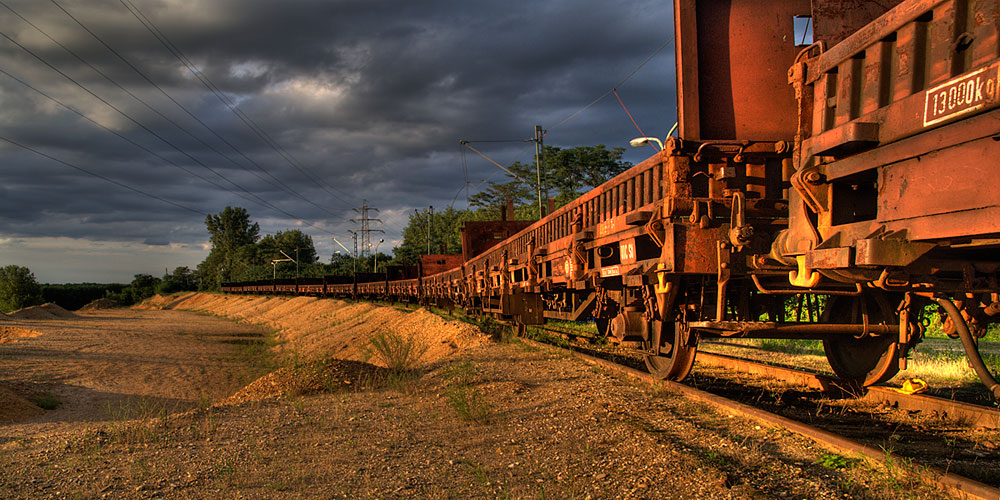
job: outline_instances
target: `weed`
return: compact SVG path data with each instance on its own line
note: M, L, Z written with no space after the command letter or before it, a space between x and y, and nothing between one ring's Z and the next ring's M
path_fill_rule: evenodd
M167 412L164 404L148 398L128 398L124 400L105 404L105 410L112 421L111 425L110 434L113 439L130 444L157 442L163 437L166 427L162 418Z
M482 464L474 463L464 459L463 462L471 473L476 483L485 486L491 484L485 466Z
M471 387L463 384L452 387L446 392L450 405L455 409L461 419L486 424L490 423L494 419L495 415L494 410L483 394Z
M720 453L713 450L707 451L705 456L708 461L716 465L721 466L725 466L730 464L728 458Z
M461 384L468 384L476 374L476 369L470 360L465 360L460 362L452 364L442 371L442 376L445 380L455 382Z
M391 373L400 374L415 372L420 365L423 357L429 349L429 344L414 335L405 336L398 332L391 330L383 330L372 337L365 351L365 356L380 361L389 369Z
M33 398L33 402L39 407L45 410L53 410L57 408L61 405L61 400L55 396L49 393L45 393L37 396Z
M852 465L856 460L849 459L837 454L823 454L820 458L812 463L827 468L837 470L846 468Z
M476 323L480 330L489 336L493 341L504 343L511 343L516 336L512 328L497 321L491 317L487 316Z

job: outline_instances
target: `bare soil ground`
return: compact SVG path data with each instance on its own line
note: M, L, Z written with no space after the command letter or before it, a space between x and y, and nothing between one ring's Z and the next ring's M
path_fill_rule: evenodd
M877 466L821 448L778 429L724 415L675 395L632 383L555 352L519 344L490 343L467 324L445 320L425 311L405 312L393 308L315 299L243 299L201 294L155 300L149 307L190 308L242 321L235 322L179 310L95 310L70 317L39 320L4 318L2 326L41 332L0 345L0 384L27 401L49 393L61 403L56 409L0 426L0 498L852 498L951 498L918 483L907 464ZM429 349L422 370L407 377L364 362L368 340L386 329L402 335L419 334ZM280 368L247 385L271 351L279 352Z

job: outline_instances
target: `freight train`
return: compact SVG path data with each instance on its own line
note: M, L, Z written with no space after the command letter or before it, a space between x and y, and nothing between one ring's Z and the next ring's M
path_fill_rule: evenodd
M945 332L961 339L972 365L992 393L1000 399L1000 388L981 359L976 342L1000 316L1000 191L998 181L1000 150L1000 2L977 0L858 1L854 0L674 0L678 121L676 137L633 139L632 146L656 143L660 152L539 220L467 223L462 256L429 256L420 276L364 276L338 283L333 279L224 284L222 291L236 293L286 293L372 297L431 302L507 319L522 328L550 320L595 320L599 332L636 347L654 376L682 380L691 370L699 340L711 337L821 339L831 367L846 385L865 386L885 381L905 366L909 351L923 338L926 306L935 303L945 314Z

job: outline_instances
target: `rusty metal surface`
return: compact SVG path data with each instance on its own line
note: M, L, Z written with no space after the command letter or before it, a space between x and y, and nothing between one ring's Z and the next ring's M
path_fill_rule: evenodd
M421 255L421 263L423 276L429 276L434 275L460 267L464 260L462 255L434 254L432 255Z
M878 221L889 221L1000 206L1000 198L995 190L986 187L997 184L998 178L996 159L1000 157L1000 144L991 137L967 144L953 147L887 166L880 170L879 184L880 188ZM1000 231L1000 227L968 227L960 229L970 235Z
M463 257L466 262L474 257L482 254L491 248L534 223L534 221L469 221L464 223L462 234ZM425 271L425 275L433 274Z
M815 35L813 39L824 41L829 47L837 44L893 7L903 0L882 0L878 1L864 0L812 0L812 17Z
M796 131L795 98L793 91L787 84L785 73L801 48L796 46L793 17L810 15L810 0L757 1L753 0L674 0L679 136L686 140L733 139L770 140L791 140Z
M866 129L865 142L886 144L948 122L1000 105L1000 66L991 63L999 54L996 19L1000 13L1000 6L994 1L912 0L905 2L807 64L809 70L804 80L812 89L812 102L803 106L804 120L812 123L811 130L805 130L806 137L813 137L802 145L807 154L828 154L854 135L839 128L878 125L873 129Z

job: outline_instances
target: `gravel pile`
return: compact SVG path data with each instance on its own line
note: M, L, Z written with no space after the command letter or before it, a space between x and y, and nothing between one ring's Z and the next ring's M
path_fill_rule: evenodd
M259 401L269 399L294 397L321 393L334 393L346 390L356 390L378 386L386 379L386 370L370 364L353 361L329 358L281 368L256 380L226 400L226 404L236 404L252 401Z
M45 411L5 387L0 386L0 424L7 424L29 419L42 414Z
M53 303L47 303L42 305L32 306L15 311L9 314L9 318L16 319L39 319L43 320L60 319L66 319L78 317L75 314Z
M80 311L107 309L121 307L116 301L106 298L101 298L93 301L81 307Z

